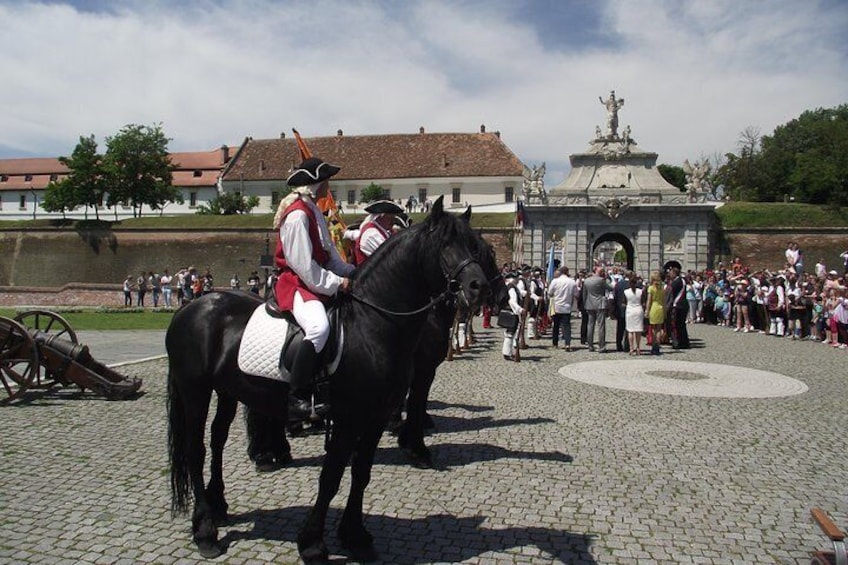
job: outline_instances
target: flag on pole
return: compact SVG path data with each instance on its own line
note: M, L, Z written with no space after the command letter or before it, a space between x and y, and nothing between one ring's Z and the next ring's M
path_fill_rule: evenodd
M553 279L555 267L554 265L555 259L555 249L556 245L553 239L551 241L549 255L548 259L547 274L547 281L549 282Z
M519 266L524 264L524 246L523 237L525 217L523 202L519 200L516 206L516 215L514 224L513 243L513 261Z

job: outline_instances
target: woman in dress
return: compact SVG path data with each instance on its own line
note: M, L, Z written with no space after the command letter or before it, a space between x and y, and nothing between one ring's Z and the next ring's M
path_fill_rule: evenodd
M638 286L638 282L635 275L631 275L629 282L629 288L625 289L624 294L626 300L625 317L625 326L628 333L629 351L631 355L641 355L641 338L644 328L643 322L645 311L643 305L643 289Z
M651 277L651 283L647 292L647 307L648 317L652 332L652 355L660 355L660 344L663 339L665 317L665 292L663 278L659 271L655 271Z

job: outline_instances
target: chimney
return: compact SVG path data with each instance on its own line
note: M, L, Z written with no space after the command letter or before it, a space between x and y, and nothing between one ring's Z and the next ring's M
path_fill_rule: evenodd
M343 131L342 129L338 129L337 132L337 136L342 137L343 135Z
M286 134L284 131L280 133L280 139L286 139Z
M425 132L425 130L424 126L421 126L419 129L419 133L422 134L426 133Z
M484 133L486 132L486 128L484 124L480 126L480 133Z
M229 155L229 147L225 144L224 144L220 147L221 153L221 162L222 164L226 164L229 160L230 156Z

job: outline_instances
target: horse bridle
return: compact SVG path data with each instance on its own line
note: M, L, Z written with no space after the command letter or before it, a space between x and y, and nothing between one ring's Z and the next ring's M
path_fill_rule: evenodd
M429 303L418 309L407 312L397 312L389 310L373 303L361 297L357 296L351 291L349 294L350 298L362 304L370 307L384 314L395 316L413 316L424 312L441 302L448 300L462 292L464 292L457 278L468 265L479 262L471 256L462 261L450 271L441 252L439 258L440 267L447 282L447 287L442 293L431 299Z

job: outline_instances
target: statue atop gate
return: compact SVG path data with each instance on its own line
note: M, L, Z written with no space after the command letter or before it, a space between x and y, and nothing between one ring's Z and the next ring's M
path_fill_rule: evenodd
M609 97L606 101L599 97L600 102L604 105L607 111L607 122L606 137L609 139L618 139L618 110L622 108L624 104L624 98L616 99L615 92L613 89L610 93Z

